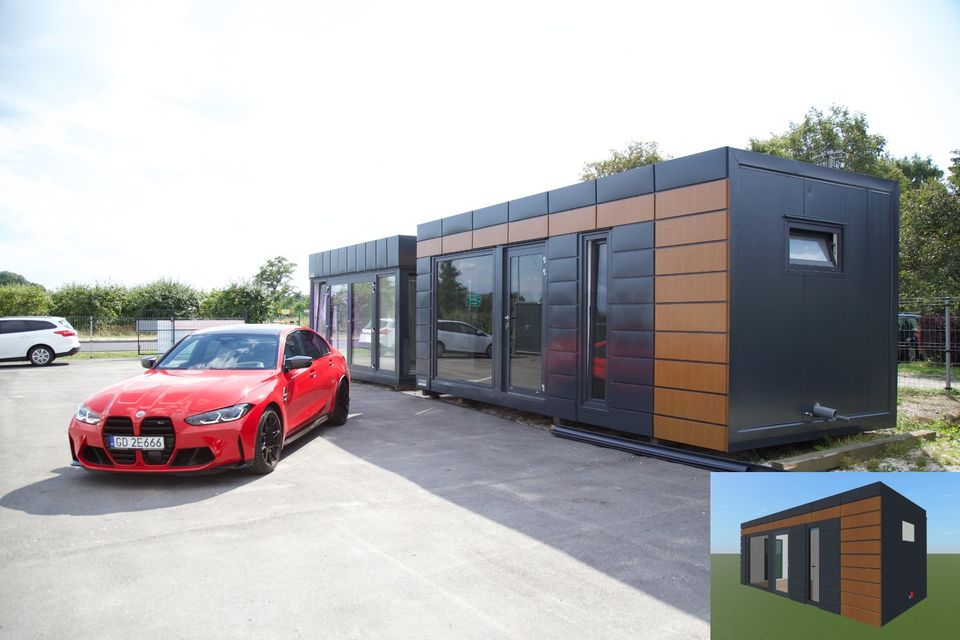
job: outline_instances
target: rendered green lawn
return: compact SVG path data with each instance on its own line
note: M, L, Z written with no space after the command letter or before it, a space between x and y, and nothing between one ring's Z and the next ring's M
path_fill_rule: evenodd
M928 597L880 629L739 583L739 555L714 554L711 558L711 640L742 640L775 638L779 640L829 638L847 640L868 639L939 640L956 640L960 635L960 601L956 598L960 590L960 555L928 555Z

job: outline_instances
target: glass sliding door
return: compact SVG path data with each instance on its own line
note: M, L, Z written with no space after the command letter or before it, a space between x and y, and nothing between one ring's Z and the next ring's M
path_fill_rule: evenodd
M505 338L507 342L505 351L508 355L507 372L507 390L540 393L542 388L542 315L545 272L543 247L508 249L508 287L507 316L505 320Z
M768 573L769 562L768 561L768 536L754 536L749 539L749 584L764 588L769 588Z
M407 361L407 373L412 374L416 373L416 348L417 302L416 298L417 288L416 275L410 275L408 282L407 332L405 349Z
M809 598L811 602L820 603L820 529L817 527L809 529L809 573L810 577L809 592Z
M789 534L780 534L775 537L775 589L779 592L788 593L789 568Z
M358 282L351 285L351 354L348 362L352 365L372 367L372 351L373 347L372 336L374 332L372 322L372 312L373 306L372 302L373 284L369 282Z
M492 356L494 265L492 254L481 255L437 261L435 354L437 377L491 386L493 378Z
M349 325L348 306L349 284L336 284L331 286L331 311L330 338L332 346L346 357L348 352L350 330Z
M376 334L378 346L378 369L386 371L395 371L397 358L396 350L398 343L396 312L397 314L396 275L377 277L377 299L380 318L378 333Z

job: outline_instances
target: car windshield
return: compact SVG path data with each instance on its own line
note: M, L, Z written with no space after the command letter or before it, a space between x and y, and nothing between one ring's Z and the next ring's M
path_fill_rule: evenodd
M278 351L278 337L274 335L231 333L211 333L209 334L193 334L183 339L154 367L158 369L204 369L227 370L270 369L276 367Z

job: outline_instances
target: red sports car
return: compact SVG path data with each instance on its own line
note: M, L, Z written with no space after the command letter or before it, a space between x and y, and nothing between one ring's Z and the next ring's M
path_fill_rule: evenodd
M308 328L270 325L240 325L199 330L183 339L162 357L144 358L143 365L148 371L111 386L82 402L68 428L72 458L86 469L131 472L188 472L224 468L242 468L259 475L271 472L277 465L284 445L320 424L342 425L348 419L350 378L344 357L318 334Z

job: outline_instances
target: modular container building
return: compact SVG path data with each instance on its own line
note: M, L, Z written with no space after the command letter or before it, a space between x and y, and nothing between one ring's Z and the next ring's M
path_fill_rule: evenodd
M927 585L926 511L881 482L876 483L792 508L741 524L741 584L754 587L879 627L901 614L926 597Z
M417 225L416 383L419 388L548 415L557 419L719 451L735 451L891 425L895 422L898 207L897 183L731 148L720 148L470 211Z
M346 356L352 378L397 387L413 387L416 363L414 347L415 343L416 284L415 280L416 240L415 236L394 236L312 254L308 257L311 282L311 326Z

